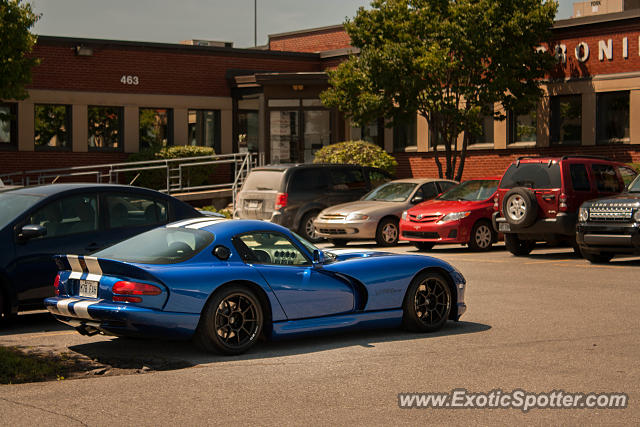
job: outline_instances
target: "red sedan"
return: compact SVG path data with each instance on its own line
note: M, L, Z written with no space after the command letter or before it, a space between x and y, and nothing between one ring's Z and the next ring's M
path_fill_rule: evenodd
M468 244L469 248L476 251L482 251L489 250L498 237L491 224L491 217L494 203L493 199L501 177L489 177L478 179L468 180L449 190L432 200L421 203L404 212L399 225L401 234L399 240L411 241L419 250L428 250L437 244Z

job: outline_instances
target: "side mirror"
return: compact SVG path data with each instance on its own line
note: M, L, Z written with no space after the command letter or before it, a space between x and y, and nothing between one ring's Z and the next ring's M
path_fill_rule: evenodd
M316 249L313 253L313 262L314 266L322 265L325 261L325 256L323 251Z
M422 196L415 196L411 201L411 203L416 204L420 203L424 200Z
M29 224L21 227L20 233L18 237L24 240L28 240L39 237L44 237L47 233L47 229L39 224Z

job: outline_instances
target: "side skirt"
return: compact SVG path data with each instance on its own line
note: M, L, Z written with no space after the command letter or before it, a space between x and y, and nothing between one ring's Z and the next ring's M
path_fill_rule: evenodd
M333 316L288 321L274 322L272 332L272 340L293 337L301 335L321 333L328 333L347 329L362 328L372 329L379 328L399 327L401 324L403 312L400 308L396 310L390 310L370 312L345 314Z

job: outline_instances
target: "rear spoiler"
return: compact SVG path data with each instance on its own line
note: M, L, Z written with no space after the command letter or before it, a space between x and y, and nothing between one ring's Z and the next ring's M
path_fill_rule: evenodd
M71 271L70 279L79 279L97 281L104 275L109 275L118 276L142 280L157 282L157 278L141 268L123 261L119 261L99 258L89 256L69 255L57 255L53 257L59 271Z

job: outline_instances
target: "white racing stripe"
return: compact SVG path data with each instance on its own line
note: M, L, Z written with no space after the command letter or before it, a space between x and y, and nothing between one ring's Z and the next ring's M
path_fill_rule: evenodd
M182 227L187 225L210 220L210 218L202 217L200 218L196 218L182 221L174 223L167 225L168 228L173 228Z
M69 278L72 279L81 279L83 274L82 272L73 271L70 275Z
M101 275L93 274L87 274L86 278L83 280L100 282L100 281L102 277Z
M81 275L83 273L83 269L79 261L79 257L76 255L66 255L68 261L70 265L71 269L74 273L78 273L78 271ZM72 277L75 278L77 277Z
M226 219L222 219L213 220L209 220L206 222L198 223L189 225L184 228L193 229L200 229L217 223L222 221L226 221Z
M87 319L93 319L93 317L89 314L88 309L91 305L97 304L103 300L99 300L97 301L85 301L77 302L73 305L73 309L76 314L76 317Z
M84 259L85 262L89 273L95 275L101 276L102 275L102 271L97 258L95 257L85 256Z
M58 311L61 314L65 316L74 316L70 313L69 308L69 304L76 301L80 300L76 298L67 298L69 299L65 299L58 301L56 307Z

